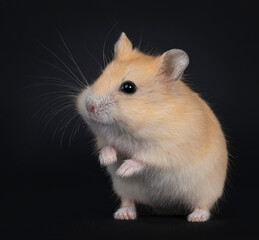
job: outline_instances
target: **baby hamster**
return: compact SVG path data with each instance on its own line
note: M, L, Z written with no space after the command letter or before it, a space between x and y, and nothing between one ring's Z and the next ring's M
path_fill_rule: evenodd
M136 204L142 204L161 209L174 209L179 205L183 206L188 212L187 220L191 222L200 222L207 221L210 217L210 211L222 194L225 182L228 162L228 155L225 138L219 122L208 105L182 81L184 71L190 62L188 56L183 50L175 49L170 50L159 56L146 55L135 48L123 32L114 47L114 58L106 67L98 79L91 85L86 87L77 97L77 107L80 114L95 135L97 148L100 152L99 156L100 164L107 167L107 170L111 177L114 191L121 200L121 206L114 214L115 219L127 220L137 218Z

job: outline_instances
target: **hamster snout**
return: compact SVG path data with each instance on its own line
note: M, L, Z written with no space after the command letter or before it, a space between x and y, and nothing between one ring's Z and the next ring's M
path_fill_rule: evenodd
M78 99L79 111L80 111L82 115L86 117L86 119L90 119L97 122L102 123L108 123L112 121L112 100L109 96L101 97L94 97L87 91L82 93L83 97L82 97Z
M89 103L87 103L86 106L87 111L90 113L95 113L96 108L95 107L93 104Z

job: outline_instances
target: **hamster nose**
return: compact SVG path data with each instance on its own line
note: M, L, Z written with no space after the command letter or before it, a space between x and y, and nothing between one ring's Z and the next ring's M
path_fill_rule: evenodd
M86 108L89 113L94 113L95 111L95 106L91 104L86 104Z

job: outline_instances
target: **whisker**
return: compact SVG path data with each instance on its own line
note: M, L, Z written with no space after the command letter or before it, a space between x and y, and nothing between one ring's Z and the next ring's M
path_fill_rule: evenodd
M70 81L66 79L54 77L46 76L30 76L28 77L35 78L43 79L52 80L57 80L54 82L59 82L64 83L69 85L75 89L82 90L78 87L79 86Z
M102 72L103 70L103 66L101 66L101 65L98 61L91 53L85 46L83 47L86 52L87 50L87 52L92 59L97 63L101 70Z
M78 125L75 131L74 136L72 140L73 140L76 134L77 133L78 133L81 127L82 123L82 120L79 116L78 120L78 124L76 125Z
M74 76L74 79L81 83L81 81L79 79L67 65L68 64L65 64L63 60L59 57L51 50L49 48L39 41L38 42L39 44L49 52L60 61L63 65L64 66L65 66L68 71Z
M36 40L38 44L54 57L53 63L50 61L33 57L32 58L51 67L56 71L51 70L55 74L53 77L49 76L28 76L37 79L44 79L37 82L31 81L32 84L24 87L23 90L25 89L41 87L47 91L51 90L51 92L44 92L40 91L38 96L33 96L40 104L32 115L32 120L37 119L38 124L42 124L39 135L40 139L42 136L51 125L54 130L51 137L53 143L58 135L59 136L61 145L64 141L64 137L68 137L69 147L82 126L83 121L76 110L76 98L81 90L89 85L88 81L64 39L58 30L56 31L61 39L57 45L58 49L50 48L41 42ZM103 70L102 66L92 54L84 47L84 48L99 66ZM116 23L109 32L106 37L103 49L103 54L104 54L106 42L110 33L117 23ZM53 128L52 123L54 119L55 126ZM38 103L33 102L32 106ZM60 77L56 74L62 75Z
M44 122L47 117L55 110L60 107L64 105L73 105L74 109L75 107L74 99L67 96L59 96L55 97L51 96L46 96L44 100L45 101L50 98L50 100L46 102L42 105L40 107L31 117L31 120L29 121L33 122L36 117L39 118L40 121L38 122ZM57 106L57 107L54 106L58 105ZM55 108L55 109L52 108L56 107ZM52 109L51 111L49 110Z
M35 57L31 57L35 60L43 63L53 67L54 68L58 70L68 76L78 84L81 88L85 88L85 87L81 82L76 79L71 75L67 72L65 71L61 68L57 66L56 65L41 59Z
M72 116L70 115L74 113L69 112L66 114L65 115L56 127L53 133L52 140L53 142L55 137L55 136L59 128L59 133L62 129L63 127L64 129L64 126L67 120L68 116Z
M70 104L66 104L66 105L61 107L55 108L57 110L53 111L53 112L51 117L49 118L44 127L42 130L40 135L42 136L43 133L46 129L52 119L54 118L60 113L69 108L73 106L72 104L68 105Z
M68 92L64 91L54 91L52 92L43 94L35 96L28 100L29 101L30 101L34 100L38 98L42 98L42 100L46 100L50 98L53 98L53 101L56 97L58 98L62 98L72 101L75 99L76 95L74 93L68 94ZM56 96L58 92L59 93L63 93L62 92L66 93L66 95L58 96ZM50 102L46 103L47 104ZM52 96L53 95L55 96Z
M74 124L73 129L72 127L71 133L69 139L69 146L71 146L71 143L75 134L75 130L78 122L79 120L78 118ZM77 117L78 117L78 115L74 116Z
M138 45L138 49L140 49L142 41L142 31L140 35L140 40Z
M62 146L62 144L64 136L65 133L68 127L71 123L76 116L77 118L77 115L73 115L75 116L71 117L69 121L67 121L66 125L62 128L64 129L61 136L61 142L60 142ZM69 143L70 145L70 140Z
M61 132L65 127L66 129L67 124L68 126L69 124L70 123L66 122L60 127L59 132ZM76 116L78 115L73 113L73 118L76 117L78 117Z
M68 105L72 106L71 105L75 106L74 105L71 101L66 100L68 101L64 101L61 97L61 99L56 99L53 101L54 100L49 101L48 107L47 111L48 109L48 114L50 115L54 113L55 111L64 106ZM45 119L47 116L41 118L43 119L41 120L45 121ZM53 108L52 109L50 112L49 108ZM41 113L41 116L45 113L44 111L42 115ZM55 106L56 105L58 106Z
M72 66L70 65L69 65L71 68L72 69L80 74L80 72L78 72L78 70L71 58L70 54L65 50L67 49L63 49L63 47L57 43L56 44L56 45L66 56L73 64ZM80 77L82 77L81 74ZM84 78L83 80L85 81Z
M73 91L75 91L75 93L80 91L79 90L79 89L74 88L73 86L65 83L61 84L62 83L55 81L51 81L53 82L47 82L35 84L32 84L21 89L19 90L23 90L35 87L44 86L52 86L65 87Z
M65 103L64 101L61 97L60 99L57 99L51 100L46 103L42 106L41 107L32 117L32 121L38 114L42 113L41 114L39 117L42 122L44 122L46 117L48 116L43 117L46 113L47 110L48 112L48 114L52 114L52 112L53 112L60 107L63 107L61 106L72 104L70 100L69 102L68 99ZM53 109L51 110L53 111L49 111L49 108L51 108L55 106L57 104L61 104L59 105ZM43 109L47 107L47 106L49 107L45 110Z
M56 32L57 31L59 35L61 40L69 54L70 58L71 59L78 70L78 71L80 74L82 78L88 86L89 84L87 80L79 67L75 60L75 59L72 54L63 38L58 30L56 28Z
M116 26L118 24L119 20L117 20L113 26L112 26L110 30L106 36L105 41L104 39L103 49L102 54L103 52L103 66L104 64L103 69L107 64L107 58L105 63L105 59L106 57L105 54L105 49L107 40L109 36L112 31Z

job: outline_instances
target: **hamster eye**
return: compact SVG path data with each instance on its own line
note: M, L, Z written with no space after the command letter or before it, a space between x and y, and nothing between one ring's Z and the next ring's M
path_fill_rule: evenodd
M136 92L137 88L135 84L133 82L129 81L126 81L122 83L120 87L120 91L121 91L127 94L132 94Z

